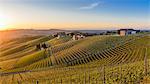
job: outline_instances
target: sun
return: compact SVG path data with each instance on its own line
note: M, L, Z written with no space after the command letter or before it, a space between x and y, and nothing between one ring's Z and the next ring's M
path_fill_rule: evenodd
M6 30L7 29L7 25L4 23L0 23L0 30ZM1 22L1 21L0 20L0 22Z
M0 21L0 30L7 30L9 27L6 23Z
M7 16L1 15L0 15L0 30L6 30L7 29L9 25L8 26L9 22L8 18L5 17Z

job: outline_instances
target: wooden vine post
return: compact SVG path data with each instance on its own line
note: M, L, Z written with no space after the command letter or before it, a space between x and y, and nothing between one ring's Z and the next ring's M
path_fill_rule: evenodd
M144 56L145 54L144 61L144 73L146 77L147 75L148 66L147 53L147 48L145 48L145 51Z
M105 64L103 67L103 84L106 84L105 72Z
M84 77L85 75L84 80L84 84L86 84L86 75L87 77L86 72L86 65L83 67L85 67L84 70Z

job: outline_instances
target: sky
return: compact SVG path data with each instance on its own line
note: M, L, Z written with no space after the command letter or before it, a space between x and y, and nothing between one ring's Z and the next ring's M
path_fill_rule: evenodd
M7 29L93 29L113 29L126 28L145 29L149 29L150 27L150 0L0 0L0 30Z

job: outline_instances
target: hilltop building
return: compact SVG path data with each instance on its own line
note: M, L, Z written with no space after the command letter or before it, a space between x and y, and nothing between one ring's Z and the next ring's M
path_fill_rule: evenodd
M77 35L73 35L72 39L75 40L79 40L85 38L85 36L81 34L75 34Z
M76 35L72 32L71 32L66 35L73 37L71 36Z
M129 35L138 33L139 31L140 30L128 29L120 29L119 31L118 29L118 34L121 36Z
M57 34L57 39L62 38L60 37L65 37L66 35L66 33L64 32L60 32L58 33Z

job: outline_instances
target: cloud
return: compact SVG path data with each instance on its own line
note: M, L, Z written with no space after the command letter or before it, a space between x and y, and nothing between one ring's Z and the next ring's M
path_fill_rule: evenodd
M93 3L89 5L81 7L79 9L83 10L86 9L84 10L92 9L100 5L100 3L98 2L94 2L96 3Z

